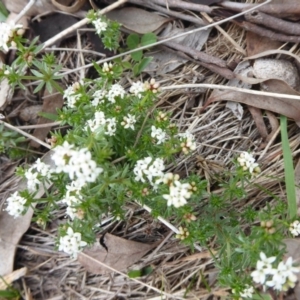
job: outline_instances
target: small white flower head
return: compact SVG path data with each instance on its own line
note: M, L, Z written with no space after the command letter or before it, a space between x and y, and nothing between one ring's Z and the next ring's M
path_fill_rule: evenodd
M191 188L190 184L186 183L183 183L183 184L178 181L174 181L174 184L170 186L169 190L169 194L165 195L163 195L163 198L167 200L167 205L170 206L172 205L177 208L183 206L187 203L187 198L188 200L191 196L190 188Z
M162 159L158 158L157 157L154 161L151 157L147 157L141 160L138 160L135 166L133 171L135 175L135 180L137 181L146 182L145 176L153 187L157 183L153 182L154 177L157 181L161 181L164 175L163 171L165 167Z
M129 91L130 93L135 95L136 96L140 99L142 97L142 93L145 92L146 88L145 90L145 84L140 81L132 83L132 86L131 86Z
M113 84L108 92L108 93L107 97L109 102L114 103L115 103L116 100L115 99L116 97L120 97L122 100L124 97L126 92L120 84Z
M56 146L53 150L52 160L53 160L56 166L56 170L55 170L57 173L64 172L62 171L67 172L68 170L68 163L70 158L73 154L75 150L74 151L74 146L69 144L67 141L63 141L65 142L61 145Z
M85 128L87 131L87 128L90 128L91 131L94 132L100 127L105 125L107 121L103 112L101 111L97 111L96 113L95 111L94 119L91 119L87 121Z
M16 25L12 23L10 23L0 22L0 48L7 52L8 51L10 46L14 44L13 39L15 33L19 35L21 32L22 25Z
M102 32L106 31L107 27L107 23L101 20L102 19L99 19L92 21L92 23L95 27L97 33L99 36Z
M27 180L27 186L28 190L32 192L36 191L41 182L40 181L38 178L39 173L35 172L32 168L29 168L25 173L25 177Z
M175 181L178 181L180 177L178 174L175 174L170 172L165 174L164 175L164 176L162 180L164 184L167 184L169 186L173 185Z
M67 234L59 239L59 251L62 251L68 254L73 258L77 258L79 252L83 251L82 250L87 244L86 242L81 240L81 234L77 232L74 232L72 228L70 226L67 230Z
M182 142L180 145L184 154L187 154L195 150L196 148L196 144L194 135L187 131L188 132L183 133L179 133L178 136Z
M167 137L167 135L165 131L164 131L160 128L156 128L155 126L151 126L151 137L157 140L157 143L158 145L166 141Z
M41 176L45 177L50 178L52 171L49 165L42 162L40 158L39 157L33 165L32 165L31 169L36 169L36 170Z
M18 192L16 192L6 199L7 205L6 209L5 209L8 213L10 215L14 217L15 218L19 217L21 215L25 208L26 201L27 201L24 197L20 196Z
M102 70L104 73L108 73L113 74L113 69L112 71L113 66L112 63L108 63L106 61L103 65Z
M290 225L289 229L293 236L298 236L300 233L300 222L297 220L292 223Z
M80 99L81 95L79 94L78 93L78 89L80 88L80 84L77 82L74 83L74 84L70 86L64 91L63 98L67 100L67 107L72 108L74 108L77 101Z
M251 154L247 152L242 152L238 158L237 159L238 162L245 172L247 170L251 173L249 174L255 175L259 174L261 171L259 167L259 164L255 162L255 159L252 154Z
M243 291L241 293L240 291L240 296L243 298L252 299L253 293L254 293L254 289L253 286L246 285Z
M136 122L136 117L134 115L128 114L126 114L128 115L123 117L123 122L122 120L121 124L125 129L131 128L130 129L134 130L134 125Z
M98 107L98 105L103 103L107 94L108 93L104 90L98 90L96 91L95 91L93 95L92 94L93 99L91 103L92 105L96 107L97 105Z
M159 123L160 122L167 121L168 119L168 117L166 113L159 111L157 116L156 119Z
M178 229L179 231L180 232L176 234L176 238L182 240L186 239L189 235L189 233L188 229L180 226Z
M117 126L116 118L112 117L114 118L110 118L106 119L106 129L105 134L111 136L113 136L115 134L116 130L116 124Z
M158 82L157 83L153 77L150 81L151 82L145 82L144 85L144 89L147 90L154 92L152 93L157 93L159 90L160 84Z
M273 271L272 264L276 259L276 257L271 257L267 258L265 254L262 251L260 254L260 259L262 260L258 260L256 266L256 270L251 273L251 276L254 282L262 284L265 284L266 279L267 275L271 274Z

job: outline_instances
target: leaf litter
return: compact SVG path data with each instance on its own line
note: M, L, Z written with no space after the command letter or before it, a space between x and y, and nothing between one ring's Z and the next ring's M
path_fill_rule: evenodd
M217 271L214 267L209 256L193 256L189 248L181 244L173 237L167 239L158 251L140 258L139 265L155 265L154 272L145 278L146 283L131 280L123 274L115 273L108 275L95 276L82 268L78 262L70 260L67 256L58 253L54 250L54 239L57 224L61 222L62 211L56 210L57 220L44 231L32 223L29 230L23 237L15 261L17 267L27 266L29 271L25 279L25 287L30 287L34 299L45 299L53 297L72 298L91 297L97 299L107 299L115 296L132 299L153 298L171 294L173 299L209 299L226 296L227 291L214 286ZM199 108L203 107L210 94L205 90L199 91L187 88L182 90L163 91L161 97L161 107L172 113L173 118L177 120L180 130L188 130L196 135L198 144L197 153L207 159L206 168L221 160L224 166L231 161L237 150L244 151L252 148L261 159L264 174L270 175L267 180L262 176L256 179L255 183L263 185L275 195L283 196L283 188L281 184L283 169L280 143L275 140L277 132L262 150L260 147L262 140L251 115L245 111L241 120L233 117L232 112L225 109L225 102L213 102L199 115ZM103 230L108 230L113 235L150 244L161 240L167 230L164 225L155 220L136 204L129 202L126 208L130 212L126 221L112 221L107 216L107 224L103 226ZM224 84L224 79L191 59L173 69L172 74L160 73L157 79L167 85L189 83L197 75L207 83ZM230 41L223 35L217 32L207 40L205 51L230 63L239 62L244 58L239 51L234 50ZM248 189L248 204L258 208L267 200L271 206L273 201L267 198L261 190L254 186ZM194 170L197 160L194 156L174 162L170 169L183 175ZM236 25L229 24L224 27L228 35L244 49L245 45L244 32ZM264 83L280 92L298 95L296 91L286 83L277 79L266 79ZM292 152L296 154L300 145L297 124L289 123L290 144ZM66 67L71 69L77 66L76 59L68 52L68 59L63 58L63 51L61 59L67 63ZM280 112L286 112L298 121L298 112L293 113L281 102ZM210 279L211 291L208 291L201 281L199 273ZM186 293L189 281L195 275L197 279L192 288ZM292 46L288 48L296 57L299 53L298 48ZM236 209L245 204L238 200L234 205ZM195 212L201 217L201 207L197 207ZM146 284L160 290L161 294L145 285ZM88 55L84 60L87 65L90 61ZM245 98L242 93L234 96ZM8 193L3 189L2 197ZM223 193L220 188L216 193ZM178 27L181 22L177 19Z

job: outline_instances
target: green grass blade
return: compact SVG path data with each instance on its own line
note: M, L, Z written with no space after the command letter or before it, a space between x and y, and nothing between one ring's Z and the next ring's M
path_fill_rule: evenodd
M297 214L296 193L295 180L293 162L291 150L289 144L288 136L287 131L287 119L285 116L281 116L280 119L281 134L283 154L284 163L285 181L287 194L288 208L288 213L290 218L294 218Z
M1 22L5 21L9 13L8 12L6 8L2 2L1 0L0 3L0 20Z

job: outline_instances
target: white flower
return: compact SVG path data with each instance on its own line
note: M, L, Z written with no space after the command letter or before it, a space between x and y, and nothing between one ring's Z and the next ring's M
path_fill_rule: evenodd
M180 145L184 154L188 154L190 152L195 150L196 148L196 144L194 135L187 131L188 132L178 134L179 137L182 142L181 145Z
M264 284L266 279L266 276L273 273L272 263L276 260L276 257L271 257L267 258L265 254L262 252L261 251L260 256L261 260L258 260L256 266L256 270L251 273L251 277L252 277L254 282Z
M97 20L92 21L92 23L95 27L97 34L99 34L99 36L102 32L106 31L107 27L107 23L102 21L101 19L97 19Z
M110 63L104 62L102 69L103 72L113 74L112 67L113 69L113 67L112 63Z
M244 298L251 298L252 300L252 296L254 292L254 288L252 286L246 285L245 289L241 292L240 291L240 296Z
M10 44L14 34L19 28L22 28L22 25L18 25L6 23L4 22L0 22L0 48L4 49L7 52L9 49Z
M73 258L77 258L78 254L82 249L84 247L88 244L87 243L81 240L81 234L77 232L74 233L73 229L70 226L67 230L67 234L64 236L60 238L59 245L59 251L63 251L68 254Z
M53 150L52 160L53 160L56 166L56 172L59 173L63 171L67 173L68 171L68 162L70 158L73 154L75 150L73 149L74 147L75 146L71 145L66 141L63 141L65 142L61 145L56 146Z
M25 208L25 204L27 200L24 197L20 196L18 192L16 192L6 199L7 205L6 209L5 209L8 213L10 215L14 217L15 218L19 217L21 215Z
M161 181L164 175L163 171L165 167L162 159L158 158L157 157L154 161L151 157L147 157L141 160L138 160L135 166L133 171L136 176L135 179L137 181L145 182L145 176L153 187L157 183L152 181L155 177L156 181Z
M115 103L115 98L117 97L121 97L119 98L123 99L125 95L125 91L122 86L118 84L113 84L115 85L112 85L109 91L107 97L109 102L110 101L111 103Z
M123 121L121 123L122 127L123 125L125 129L130 128L133 130L134 130L134 125L136 122L136 117L134 115L128 114L126 115L128 116L124 116Z
M41 176L47 177L49 178L51 174L52 170L49 168L51 167L40 160L42 159L38 158L34 164L33 164L31 168L37 170L37 172L39 172Z
M105 90L97 90L97 92L96 90L92 96L94 98L91 103L93 106L97 106L102 103L103 103L107 93Z
M291 224L289 228L289 229L293 236L298 236L300 233L300 222L297 220L292 223Z
M25 177L27 180L27 187L29 191L35 191L37 190L37 186L41 183L39 179L37 178L39 174L38 173L33 171L31 167L30 169L29 168L25 173Z
M169 193L168 195L163 195L163 198L167 200L167 205L170 206L172 205L177 208L182 206L186 204L188 199L191 197L191 191L190 193L191 185L187 183L185 183L181 184L179 181L175 180L173 184L170 186Z
M76 94L76 91L78 87L78 83L77 82L70 86L65 90L63 95L63 99L67 99L67 107L72 108L74 108L76 103L79 99L80 98L80 94Z
M255 162L255 159L252 154L251 154L247 152L242 152L238 158L237 159L237 160L241 166L242 166L245 171L248 170L252 175L254 172L254 175L260 172L259 164Z
M167 139L167 135L165 131L164 131L160 128L156 128L155 126L151 126L151 137L156 139L157 140L157 144L161 144L162 143Z
M92 119L88 120L85 127L86 130L88 126L92 132L95 132L100 126L104 126L105 125L107 120L106 119L104 113L101 111L97 111L96 113L95 111L94 119Z
M107 135L112 136L114 135L116 131L116 127L117 123L116 122L116 118L109 118L107 119L106 120L106 127L107 129L105 133Z
M52 157L56 165L56 173L64 172L68 174L71 179L76 181L78 185L82 187L88 182L95 182L98 176L104 169L97 167L96 162L92 158L91 153L85 148L78 150L74 150L72 145L70 145L65 141L62 146L58 146L53 149L54 153Z
M142 96L141 92L142 93L145 92L145 84L140 81L136 82L134 82L130 88L129 92L133 94L139 98L139 100Z

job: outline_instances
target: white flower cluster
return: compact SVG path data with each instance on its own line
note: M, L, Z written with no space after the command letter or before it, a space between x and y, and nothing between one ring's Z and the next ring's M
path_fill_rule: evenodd
M252 296L254 292L254 290L253 286L246 285L245 289L241 292L240 291L240 296L243 298L252 299Z
M295 221L294 222L290 224L290 228L289 229L293 236L297 236L300 235L300 222L297 220Z
M150 157L146 157L146 158L137 161L133 171L136 176L135 179L137 181L146 182L145 177L147 178L151 185L155 187L157 183L161 182L162 179L164 175L163 171L165 168L163 160L159 158L154 159ZM155 181L152 180L155 179Z
M180 183L180 182L176 176L171 173L169 173L165 175L164 182L168 181L169 183L169 194L167 194L163 195L163 198L167 200L167 205L170 206L172 205L177 208L183 206L187 203L187 200L191 197L192 193L191 191L192 189L191 185L188 183ZM173 180L171 178L172 176Z
M27 180L27 187L29 191L36 191L36 190L40 184L41 183L39 177L41 176L48 179L49 180L51 176L52 170L51 171L50 166L42 162L40 158L38 158L34 164L25 172L25 177Z
M252 276L254 282L271 287L272 287L276 290L281 291L286 291L290 288L294 287L297 280L297 276L293 273L298 273L300 270L298 267L293 267L293 261L292 257L289 257L286 262L280 262L277 267L278 268L273 268L272 264L276 259L276 257L267 257L262 251L260 254L260 260L258 260L256 266L256 270L251 273L251 278Z
M75 82L74 84L70 86L64 91L63 98L67 100L67 107L70 108L74 108L77 101L80 99L81 95L77 93L76 93L80 86L78 82Z
M115 103L115 99L116 97L120 97L122 100L124 97L126 92L125 91L123 87L119 84L113 84L108 92L107 97L108 101L112 103Z
M58 146L53 149L54 154L52 155L52 159L56 166L56 172L58 173L63 172L68 174L71 180L75 180L78 184L82 186L89 182L94 182L97 178L100 173L102 173L103 169L99 167L97 167L96 163L92 158L91 153L85 147L79 150L75 150L73 145L70 145L66 140L63 144Z
M142 93L146 91L145 84L143 82L139 81L137 82L133 82L129 90L129 92L133 94L139 98L139 100L142 96Z
M92 94L93 99L91 103L94 106L98 106L100 104L104 103L104 100L107 94L108 93L104 90L99 90L95 91L93 95Z
M99 34L99 36L102 32L106 31L107 27L107 23L101 20L102 19L99 19L92 21L92 23L94 26L96 30L97 34Z
M130 129L134 130L134 125L136 122L136 117L134 115L128 114L126 115L128 116L124 116L123 121L122 120L121 124L125 129L131 128Z
M82 187L75 181L74 181L69 185L67 185L67 191L65 197L60 201L63 203L67 204L66 214L73 220L75 217L80 218L76 206L82 202L82 196L80 195L80 191Z
M237 159L237 160L241 166L242 166L245 171L248 170L251 174L255 173L259 173L260 171L258 163L255 162L255 159L252 154L251 154L247 152L242 152L238 158Z
M4 22L0 22L0 48L1 48L6 51L10 50L9 49L10 44L13 44L13 41L12 41L14 34L20 32L21 34L24 33L19 31L21 30L18 30L22 28L22 25L18 25L6 23Z
M86 242L81 240L81 234L77 232L74 232L72 228L68 227L66 235L60 238L59 245L59 251L62 251L68 254L73 258L77 258L79 252L81 252L83 247L84 247L88 244Z
M14 217L15 218L19 217L21 215L25 208L25 204L27 200L24 197L20 196L18 192L15 192L6 199L7 205L6 209L5 209L8 213L10 215Z
M113 69L113 67L112 63L110 63L104 62L102 69L102 70L104 73L108 73L113 74L112 67Z
M184 154L187 154L195 150L196 148L196 144L194 135L187 131L188 132L183 133L179 133L178 136L182 142L180 145Z
M156 128L155 126L151 126L151 137L157 140L157 143L158 145L166 141L167 137L167 135L165 131L164 131L160 128Z
M106 118L103 112L101 111L97 111L96 113L95 111L94 119L88 120L85 128L86 130L88 126L92 132L94 132L99 128L102 126L104 127L106 131L105 132L106 135L112 136L115 134L117 122L116 123L116 118Z

